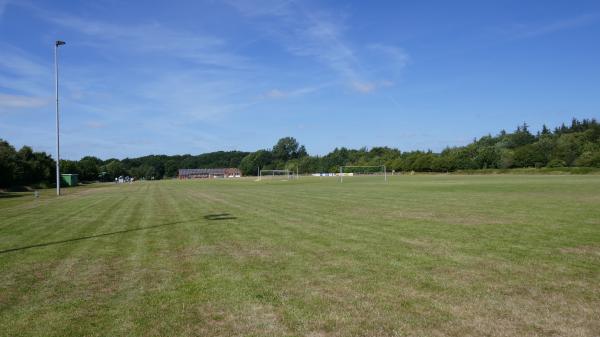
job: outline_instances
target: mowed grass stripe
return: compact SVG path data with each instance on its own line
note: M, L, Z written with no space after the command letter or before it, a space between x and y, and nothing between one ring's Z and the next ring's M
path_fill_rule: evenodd
M327 227L320 226L316 232L321 234L320 235L326 239L325 244L321 244L318 246L308 246L307 252L322 252L332 245L327 241L331 240L331 235L336 233L327 233L323 229L332 228L336 226L325 226ZM315 228L308 226L302 226L302 233L315 232ZM279 226L286 222L285 216L281 216L277 218L277 225ZM279 208L282 214L289 214L288 212L289 210L285 208ZM300 233L296 233L294 236L298 237L302 237L306 235L300 235ZM243 208L251 209L245 205L237 205ZM258 204L262 201L258 197L251 200L258 200ZM272 218L269 213L264 215L268 218ZM333 252L328 252L333 258ZM312 238L311 242L315 240L315 238ZM311 214L306 215L310 218ZM383 249L385 247L378 247ZM262 213L264 214L264 210Z
M49 309L57 306L64 307L65 303L69 301L69 296L64 295L71 294L78 299L78 293L75 285L71 283L73 274L77 275L76 280L80 279L76 271L67 266L77 266L78 260L74 255L76 250L81 247L88 248L87 243L79 245L68 242L41 247L28 248L22 251L7 253L17 256L25 256L29 259L18 259L14 260L20 268L24 268L26 272L19 275L14 281L20 284L27 284L32 287L25 292L20 302L21 319L16 321L25 325L17 327L21 330L32 329L29 325L37 316L46 315L52 327L55 323L58 328L62 326L60 316L69 310L55 310ZM79 238L81 229L78 224L71 224L71 228L67 229L61 227L61 232L67 232L67 239ZM33 325L34 331L38 330L38 334L43 334L47 327ZM28 262L32 260L39 261L28 268ZM71 290L65 293L66 288ZM92 222L87 226L93 226ZM34 276L32 281L30 276Z
M598 198L594 192L600 185L598 177L523 177L408 176L391 178L387 186L368 178L340 184L333 180L305 178L288 182L257 182L245 180L177 181L155 182L77 190L82 207L109 196L114 203L119 197L125 197L107 213L108 201L100 202L96 213L85 210L86 220L73 217L58 235L69 237L76 232L114 234L56 245L22 250L18 261L13 253L0 254L0 265L7 271L0 292L0 329L14 335L168 335L345 336L349 335L380 336L407 335L432 336L504 335L509 336L567 335L593 336L600 326L597 320L599 265ZM40 266L54 266L53 273L43 281L27 278L23 270L34 270ZM41 206L36 215L48 216L50 204L61 210L53 201ZM19 311L36 305L40 308L32 315L18 315ZM36 227L31 214L20 219L27 226ZM34 231L25 231L19 241L30 241ZM0 241L3 237L6 222L0 217ZM25 289L19 283L46 284ZM11 202L10 209L30 209ZM56 328L44 334L40 326ZM219 214L229 214L219 221Z

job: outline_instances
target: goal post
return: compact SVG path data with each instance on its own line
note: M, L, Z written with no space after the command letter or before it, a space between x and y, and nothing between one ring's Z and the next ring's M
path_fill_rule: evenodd
M259 174L258 181L260 181L264 178L265 179L272 179L288 180L295 179L294 174L295 173L290 170L285 169L279 170L269 170L265 169L263 170L259 170Z
M344 166L340 166L340 171L339 175L340 179L339 182L343 184L344 176L365 175L379 175L383 177L384 182L387 182L387 170L385 165L346 165Z

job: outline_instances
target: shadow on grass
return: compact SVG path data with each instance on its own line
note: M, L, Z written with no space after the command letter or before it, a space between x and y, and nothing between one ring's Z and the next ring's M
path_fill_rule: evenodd
M25 195L26 194L22 194L6 193L0 193L0 199L5 198L15 198L24 197Z
M195 220L189 220L185 221L180 221L172 222L150 226L140 227L105 233L62 240L36 244L14 248L0 250L0 254L3 254L12 252L25 250L33 248L43 247L67 243L97 238L114 235L147 230L163 227L172 226L181 224L186 223L192 222ZM232 216L228 213L224 213L220 214L211 214L204 216L204 219L209 220L224 220L237 219L237 217Z
M230 215L232 214L226 213L222 213L218 214L209 214L204 216L204 219L211 221L220 220L230 220L237 219L237 217Z

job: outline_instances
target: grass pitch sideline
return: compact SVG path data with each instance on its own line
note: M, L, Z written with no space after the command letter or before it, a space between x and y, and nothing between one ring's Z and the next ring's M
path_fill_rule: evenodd
M482 176L434 175L390 177L388 185L373 178L354 177L340 184L333 179L306 178L287 182L222 181L160 181L123 185L103 184L64 190L67 194L58 200L45 190L40 199L18 194L0 196L0 334L10 336L151 335L358 336L485 336L596 336L600 330L600 192L600 176Z

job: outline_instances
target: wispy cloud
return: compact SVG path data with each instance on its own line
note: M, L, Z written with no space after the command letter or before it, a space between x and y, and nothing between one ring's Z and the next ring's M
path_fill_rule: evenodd
M158 23L124 24L94 20L61 12L57 12L34 5L26 3L22 5L37 15L40 19L49 21L54 24L83 34L94 38L80 42L99 49L114 48L133 53L161 53L185 59L199 64L235 68L243 68L248 66L247 59L237 54L228 52L225 40L209 34L172 29Z
M575 17L557 20L552 22L540 23L514 24L503 29L504 33L509 35L512 39L519 39L532 38L545 35L595 24L600 20L600 15L596 12L591 14L583 14Z
M0 20L1 20L8 5L9 4L9 0L0 0Z
M96 121L89 121L84 123L84 126L91 129L99 129L107 127L107 124L102 122Z
M23 1L19 6L29 11L36 19L41 20L71 37L63 53L64 64L61 74L61 88L64 140L66 148L74 149L75 143L89 146L76 151L89 152L91 147L99 153L136 153L141 154L156 151L167 152L167 143L155 141L157 135L163 136L171 144L186 140L191 144L203 144L199 152L221 147L217 139L209 137L211 126L221 119L265 101L258 97L263 89L254 87L262 81L256 74L262 74L261 67L235 51L228 41L201 31L191 32L153 23L121 23L87 19L67 12L54 12ZM44 98L53 95L52 60L40 60L32 54L4 43L0 49L0 112L26 108L39 108L31 114L45 118L49 115L43 108ZM83 58L69 60L71 51L92 56L93 62ZM86 138L103 139L102 142L84 142ZM136 128L131 128L131 122L136 122ZM142 61L124 65L123 62ZM139 138L137 144L129 140ZM44 130L45 126L40 124L38 128ZM125 136L116 136L122 132Z
M339 15L334 15L324 10L308 10L301 5L291 1L283 3L279 2L267 1L250 6L246 1L230 3L243 15L258 19L266 17L266 21L261 26L268 34L282 44L290 54L301 57L310 57L332 70L345 85L360 93L370 93L378 88L376 82L381 81L376 73L372 72L369 65L360 56L364 49L372 53L378 53L387 58L385 65L400 68L404 67L408 58L407 54L399 48L380 44L373 45L367 48L358 48L350 44L345 37L347 27L344 22L346 17Z
M215 116L236 106L243 106L245 97L256 96L252 91L253 84L248 74L252 72L259 72L261 68L239 53L222 38L199 31L190 32L165 26L158 23L144 23L128 24L89 19L64 12L57 12L29 3L22 3L23 7L29 10L40 19L81 35L75 40L79 47L95 49L94 56L105 57L101 62L96 61L93 66L69 66L68 72L73 75L62 82L74 101L78 101L79 107L86 110L90 109L104 115L126 110L131 115L138 111L143 114L180 115L196 119ZM123 71L123 67L112 67L113 62L120 62L121 58L113 59L113 54L136 54L144 58L144 62L132 65L131 69ZM34 69L30 63L17 68ZM101 106L92 106L94 100L101 102ZM120 69L118 73L111 73L111 68ZM15 57L23 63L28 58ZM115 85L122 86L123 90L116 90ZM191 65L175 61L186 60ZM7 61L14 68L16 63Z
M333 83L325 83L318 85L314 86L310 86L287 90L276 88L269 90L262 96L265 98L272 99L276 99L297 97L309 94L315 92L319 91L321 89L332 85Z
M61 110L64 116L62 130L66 147L84 153L93 152L112 155L173 151L191 145L201 151L227 147L226 142L240 142L238 126L225 120L239 120L280 108L293 98L302 103L301 98L326 89L365 94L393 86L408 61L408 55L399 47L384 43L360 42L353 38L348 16L294 1L237 1L231 5L229 15L241 14L240 26L252 33L227 35L221 32L221 26L189 26L167 21L150 21L143 16L128 21L91 15L89 11L55 10L43 2L17 2L9 5L28 13L31 21L49 31L67 37L67 45L61 52ZM51 53L42 45L25 50L14 47L7 40L0 43L0 111L16 111L21 108L38 120L27 127L31 129L43 130L40 143L46 143L51 134L46 130L52 122L53 112L46 97L53 97L53 71ZM6 114L6 124L18 125L17 114ZM268 49L248 48L249 39L259 45ZM44 36L47 44L53 40L49 36ZM288 57L279 58L281 51Z
M19 74L36 76L46 72L46 67L38 62L34 60L33 56L18 48L16 48L6 44L2 44L0 50L0 67L4 68L6 72L9 72L15 74Z
M370 44L367 48L372 51L377 52L383 55L388 57L388 62L391 66L396 68L396 70L400 70L405 67L408 63L410 59L409 55L401 48L394 46L379 43Z
M42 61L22 50L0 42L0 113L6 113L15 112L18 110L40 108L48 105L51 101L51 91L49 87L52 78L50 68L45 66Z
M364 93L368 93L373 91L376 87L373 83L357 82L353 82L352 85L354 89L360 92Z
M32 108L43 107L51 102L51 98L45 97L39 97L19 95L4 94L0 93L0 112L5 110L11 109Z
M286 97L287 95L288 94L278 89L271 89L267 93L266 92L264 96L268 98L274 98L274 99Z
M234 8L244 15L249 17L270 16L287 16L294 13L291 12L291 6L296 0L229 0L223 0L223 2Z

